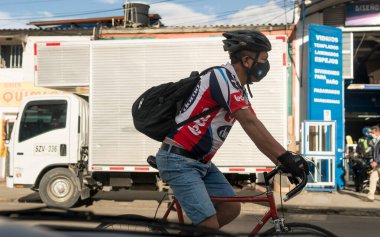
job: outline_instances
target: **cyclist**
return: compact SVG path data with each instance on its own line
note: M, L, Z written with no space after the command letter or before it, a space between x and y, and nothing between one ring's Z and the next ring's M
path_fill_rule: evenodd
M217 151L225 140L234 122L238 120L245 131L258 148L262 152L275 164L282 163L293 176L300 177L304 172L309 173L307 162L301 157L286 151L272 136L257 117L250 103L244 86L250 84L257 82L264 78L269 70L268 53L271 49L271 45L267 37L260 32L253 30L239 30L224 33L224 50L229 52L231 63L224 64L222 68L213 69L203 76L189 99L176 118L176 122L179 123L219 104L220 109L196 121L187 124L174 131L166 137L157 154L156 161L161 178L172 188L174 194L190 219L194 224L214 228L219 228L229 223L240 214L240 203L226 202L211 203L210 196L235 196L233 189L224 176L211 161Z

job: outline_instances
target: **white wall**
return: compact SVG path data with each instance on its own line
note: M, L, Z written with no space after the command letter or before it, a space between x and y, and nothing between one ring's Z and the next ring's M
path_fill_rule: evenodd
M308 24L323 24L323 13L316 13L306 18L303 31L302 17L300 20L296 27L297 27L296 37L295 41L296 55L295 62L297 75L299 75L299 80L296 81L295 91L294 91L296 99L299 103L295 104L295 112L296 116L295 121L295 131L300 131L303 120L307 119L308 113L308 49L308 43L309 39L308 32ZM300 132L296 132L296 141L300 141Z

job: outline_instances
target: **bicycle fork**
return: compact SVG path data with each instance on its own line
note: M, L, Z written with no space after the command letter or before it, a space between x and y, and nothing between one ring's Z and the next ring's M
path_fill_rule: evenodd
M277 233L284 233L288 232L288 228L284 225L284 218L279 218L274 220L273 221L276 234Z

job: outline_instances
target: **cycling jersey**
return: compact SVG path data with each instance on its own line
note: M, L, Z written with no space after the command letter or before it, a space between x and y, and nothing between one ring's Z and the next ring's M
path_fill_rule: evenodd
M193 122L191 122L179 128L175 131L168 135L168 137L196 156L206 161L211 160L226 138L235 121L232 114L240 109L249 109L254 113L245 90L241 85L236 73L232 65L228 63L221 68L214 69L202 76L200 81L194 90L192 95L176 117L176 122L179 123L215 106L220 105L220 109Z

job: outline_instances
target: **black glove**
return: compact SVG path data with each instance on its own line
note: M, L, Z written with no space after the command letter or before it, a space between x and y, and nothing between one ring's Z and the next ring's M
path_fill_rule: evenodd
M309 167L307 161L300 155L287 151L282 155L281 155L278 159L285 168L287 172L291 173L293 176L298 177L303 177L303 173L306 173L306 175L309 175Z

